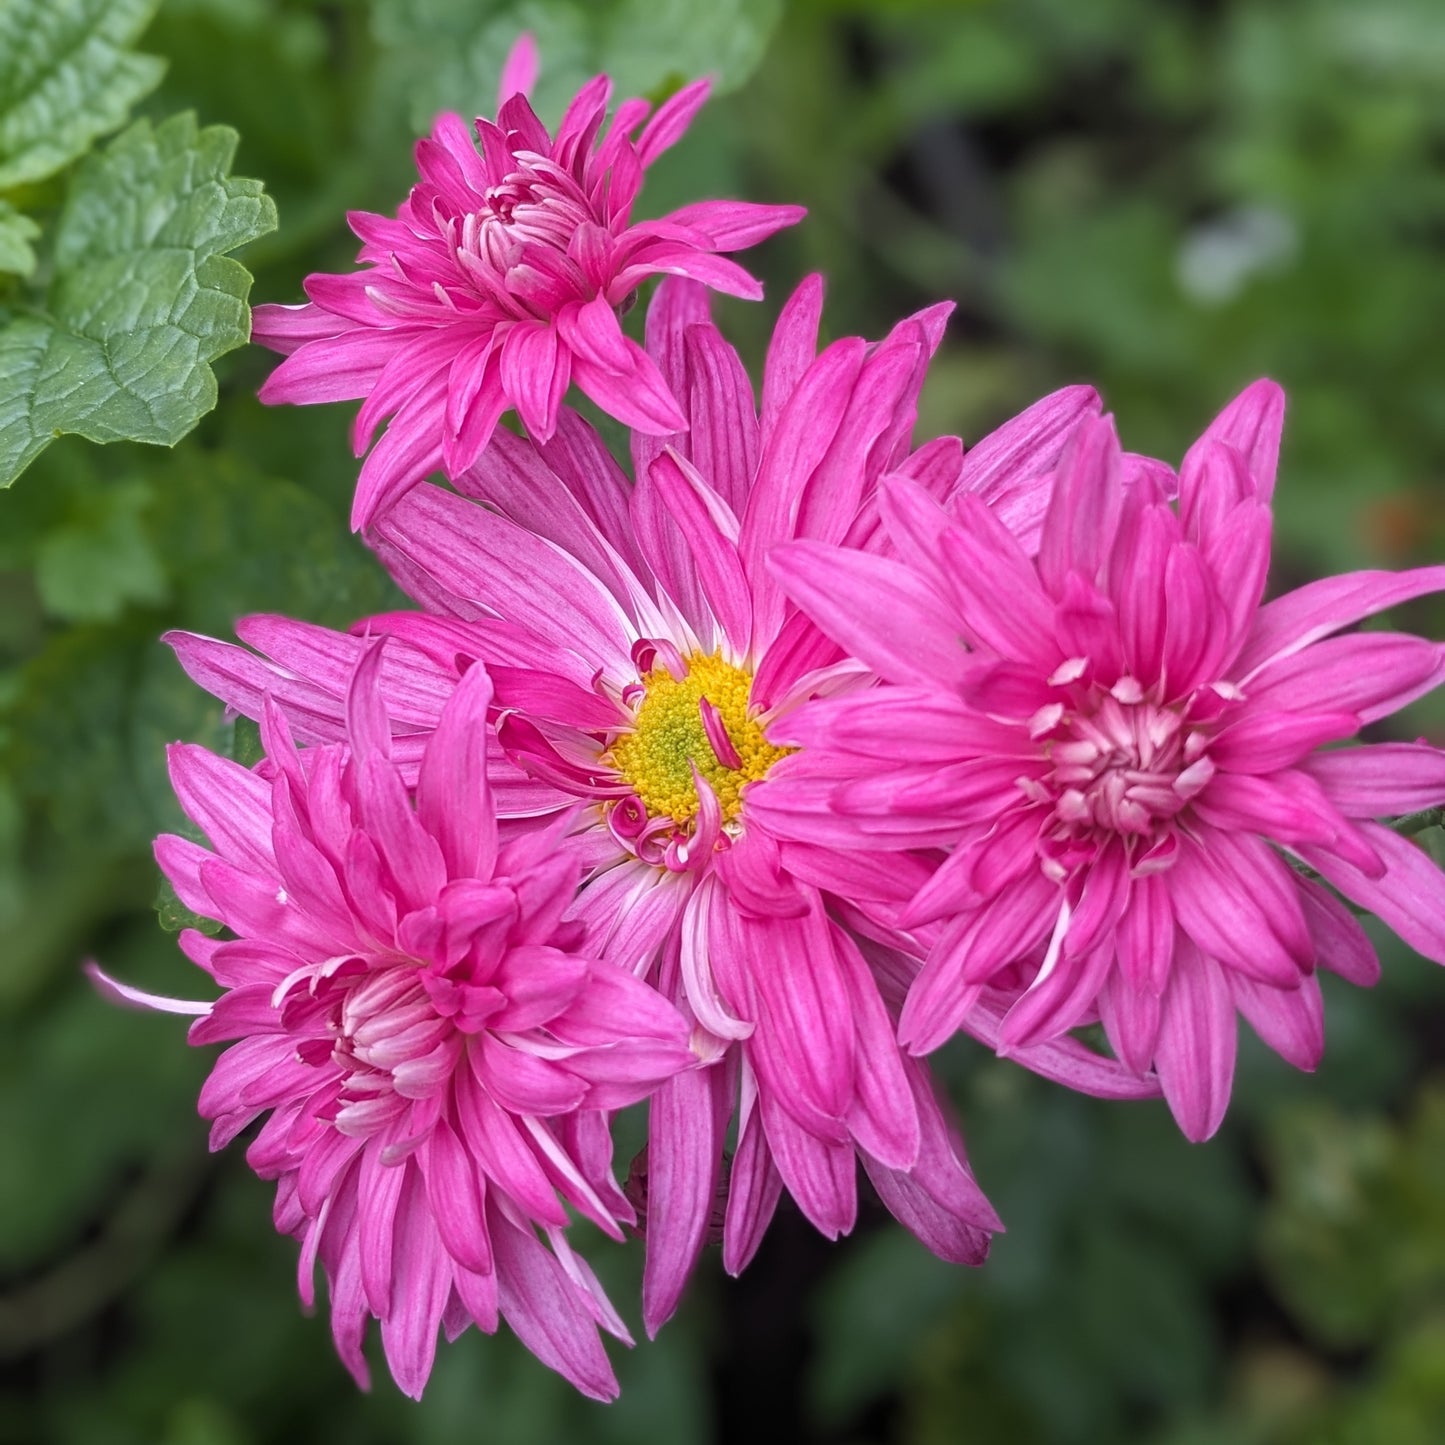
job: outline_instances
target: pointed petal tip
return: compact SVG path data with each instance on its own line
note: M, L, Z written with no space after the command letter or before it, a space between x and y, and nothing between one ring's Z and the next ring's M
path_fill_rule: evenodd
M210 1002L187 1000L154 994L125 983L108 974L93 960L86 960L82 966L82 971L98 994L108 1002L124 1007L196 1017L203 1017L212 1011Z
M523 31L517 37L504 62L499 83L497 102L498 111L513 94L529 95L535 84L540 70L540 50L534 34L529 31Z

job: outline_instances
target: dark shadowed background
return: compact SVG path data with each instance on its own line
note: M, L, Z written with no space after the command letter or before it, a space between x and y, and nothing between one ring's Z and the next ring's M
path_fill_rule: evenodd
M226 633L241 612L276 609L339 626L392 603L389 585L344 523L356 469L345 440L351 407L266 411L253 398L270 361L252 348L220 362L221 406L175 451L59 441L0 500L0 1439L6 1445L259 1445L263 1442L594 1442L984 1445L1433 1445L1445 1433L1445 978L1381 933L1385 982L1368 994L1326 982L1329 1048L1318 1076L1301 1077L1250 1040L1226 1127L1206 1146L1184 1144L1161 1104L1105 1105L1070 1096L961 1043L940 1056L979 1175L1009 1227L984 1270L963 1273L935 1261L866 1200L854 1236L828 1246L785 1205L761 1256L737 1283L707 1256L686 1307L655 1344L615 1352L624 1396L610 1408L585 1403L504 1335L444 1347L424 1403L405 1402L384 1375L362 1396L333 1357L324 1316L305 1318L295 1298L295 1245L271 1232L269 1192L234 1149L212 1159L193 1102L209 1058L184 1046L182 1021L112 1010L82 984L82 957L169 993L203 988L156 922L149 838L174 822L161 745L183 735L226 746L227 725L154 639L169 625ZM1093 380L1117 415L1125 446L1176 460L1217 408L1259 373L1282 381L1289 395L1274 588L1330 570L1416 564L1445 556L1445 9L1433 0L1019 0L1002 3L811 0L167 0L139 44L169 64L142 114L190 109L241 132L236 172L265 180L282 227L244 252L257 300L297 300L303 274L351 264L346 208L392 209L410 181L409 140L441 105L489 112L502 52L523 24L540 33L546 69L537 102L548 122L591 68L610 68L623 91L659 94L708 69L730 87L650 176L649 212L715 193L807 204L811 218L755 255L769 300L718 312L754 365L781 299L807 269L829 274L828 330L880 336L901 314L946 296L959 306L925 394L921 434L979 434L1055 384ZM634 1324L638 1253L597 1242L593 1256ZM1440 604L1398 612L1393 625L1445 636ZM1391 722L1445 745L1445 706Z

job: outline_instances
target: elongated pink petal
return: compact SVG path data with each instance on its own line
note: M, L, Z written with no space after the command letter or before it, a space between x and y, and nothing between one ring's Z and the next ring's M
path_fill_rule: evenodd
M1445 565L1398 573L1372 571L1356 572L1309 583L1262 606L1236 666L1242 679L1273 660L1290 655L1365 618L1418 597L1445 590Z
M496 857L497 833L495 816L489 795L488 770L488 710L492 693L490 679L480 665L474 665L463 677L439 721L421 765L416 796L417 815L424 828L436 839L452 876L489 879Z
M1294 1066L1312 1072L1322 1056L1325 1041L1323 1003L1317 976L1312 975L1304 979L1297 989L1277 991L1233 971L1228 979L1235 1004L1265 1044Z
M1033 869L1003 891L991 906L971 914L940 941L910 991L899 1024L899 1040L914 1054L930 1053L957 1031L976 999L976 986L1027 952L1053 928L1059 905L1057 886Z
M1163 1004L1155 1061L1164 1095L1184 1135L1194 1142L1202 1142L1217 1132L1226 1111L1232 1087L1237 1041L1234 1002L1222 968L1188 944L1181 946Z
M499 82L497 105L499 110L513 94L529 95L535 85L540 66L540 56L535 37L529 32L522 32L514 43L504 62Z
M1301 902L1318 954L1320 965L1358 986L1370 987L1379 981L1381 967L1372 943L1358 921L1336 896L1315 882L1302 878L1299 885Z
M1331 638L1267 664L1253 676L1246 691L1249 709L1341 710L1356 713L1364 724L1389 715L1445 681L1445 647L1411 635L1375 632Z
M639 157L644 166L649 165L661 154L679 140L708 97L711 86L710 80L700 79L676 92L656 112L640 135L637 146Z
M1375 823L1361 822L1360 831L1385 862L1387 871L1378 879L1370 878L1322 848L1299 848L1300 856L1351 901L1373 912L1412 947L1435 962L1445 963L1445 875L1418 845Z
M946 1116L924 1066L916 1061L908 1061L907 1075L922 1128L922 1144L917 1162L909 1170L888 1170L864 1152L860 1160L884 1203L896 1217L938 1256L956 1264L981 1265L987 1256L991 1234L1002 1231L1003 1224L976 1183L966 1161L962 1139Z
M928 586L893 559L802 540L777 549L768 557L768 565L787 594L830 636L879 675L893 682L931 684L954 673L964 650L963 641ZM869 597L870 606L860 609L853 598Z
M647 1249L643 1280L643 1318L649 1337L653 1337L676 1310L688 1278L701 1253L716 1202L722 1156L723 1130L729 1110L723 1069L714 1069L677 1075L658 1088L649 1105L646 1241Z
M598 1339L595 1323L577 1297L577 1288L557 1261L531 1234L495 1215L491 1229L497 1266L499 1308L511 1328L531 1352L589 1397L607 1402L619 1394L615 1376Z
M1276 383L1266 378L1253 382L1221 411L1187 455L1181 468L1181 501L1193 485L1192 475L1186 484L1185 477L1192 473L1198 457L1214 443L1225 443L1237 452L1255 483L1261 500L1269 501L1274 489L1285 405L1284 393Z
M1100 991L1099 1004L1101 1019L1111 1046L1124 1064L1142 1076L1150 1070L1159 1033L1162 1011L1161 997L1147 988L1139 988L1121 973L1115 973Z
M214 1006L209 1002L179 999L152 993L127 984L109 975L94 962L89 960L84 966L85 973L100 993L115 1002L129 1006L163 1012L204 1018L212 1012Z
M1066 576L1071 570L1090 580L1096 577L1112 546L1120 511L1120 446L1111 418L1085 418L1079 421L1061 457L1041 535L1038 559L1039 577L1056 597Z
M439 397L415 403L393 418L382 438L371 451L361 469L351 515L352 530L360 532L368 527L413 487L441 465L443 446L441 430L445 402Z
M171 744L166 751L171 783L186 814L205 834L220 855L239 865L261 873L271 871L275 865L271 836L270 787L261 777L240 765L193 745Z
M738 1145L732 1161L723 1238L723 1264L729 1274L737 1276L752 1259L775 1212L783 1187L766 1139L757 1102L757 1084L744 1054L739 1068Z
M1212 829L1206 843L1186 846L1168 877L1170 902L1179 924L1198 946L1227 965L1275 987L1294 987L1313 962L1313 949L1290 870L1265 844L1245 834L1232 835Z
M800 223L807 214L804 207L793 205L771 205L725 200L692 203L670 213L666 219L671 222L706 233L719 251L731 251L755 245L783 228Z
M527 621L546 638L575 647L620 678L632 674L630 627L619 606L593 578L563 553L505 519L430 486L405 499L379 524L378 533L402 548L444 586L473 597L485 587L489 607L507 619Z
M1322 787L1336 807L1347 816L1376 818L1431 808L1445 803L1445 751L1422 743L1387 743L1319 753L1309 758L1303 767Z
M810 1222L829 1240L850 1232L856 1219L856 1162L853 1146L820 1139L801 1126L774 1098L765 1086L759 1093L759 1107L773 1162L786 1188Z
M744 915L734 920L746 959L768 960L766 967L750 967L750 981L757 1007L757 1027L749 1040L749 1057L765 1097L771 1097L803 1127L834 1138L847 1137L843 1125L855 1092L855 1035L846 985L828 943L827 926L817 902L807 917L755 919ZM769 1134L776 1155L779 1147L770 1127Z
M771 433L802 378L816 357L825 282L821 275L814 274L804 278L782 308L767 352L761 406L761 421L764 432Z
M348 322L312 303L308 302L300 305L259 305L252 310L252 341L288 356L307 343L332 338L351 328Z

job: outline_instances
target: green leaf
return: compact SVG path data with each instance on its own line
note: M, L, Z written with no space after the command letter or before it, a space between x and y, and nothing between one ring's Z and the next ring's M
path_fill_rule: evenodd
M132 106L158 84L165 69L162 59L129 51L156 11L160 0L0 0L0 190L46 178L85 152L96 138L123 124Z
M552 0L373 0L373 31L383 51L382 87L406 95L414 128L426 130L439 110L456 109L465 115L492 114L502 62L522 30L537 35L543 66L534 103L545 122L555 123L572 94L595 73L603 70L613 78L618 95L655 95L701 75L712 75L718 92L735 89L755 70L782 9L777 0Z
M110 621L118 618L127 603L154 605L164 602L168 591L164 572L140 519L153 498L151 488L144 482L132 480L89 495L85 510L45 536L35 552L35 581L43 605L48 615L70 621Z
M0 200L0 273L12 273L24 277L32 272L36 263L36 257L30 243L40 235L40 227L4 200Z
M713 75L718 94L734 89L747 79L758 65L781 10L781 0L722 0L718 3L701 3L697 0L622 0L600 9L600 51L620 89L632 93L654 93L660 85L687 81L702 75Z
M264 608L338 627L401 602L377 560L349 534L343 517L297 484L259 472L229 454L214 452L193 439L157 465L146 480L154 498L141 515L147 544L166 569L167 602L155 611L130 611L112 625L58 629L42 652L19 669L16 698L0 715L0 772L8 771L22 803L42 810L48 825L72 844L121 852L147 850L155 832L179 828L183 821L167 778L165 745L178 739L195 740L253 762L255 737L224 722L222 704L191 682L158 636L168 625L228 637L238 616Z
M9 485L55 436L69 431L100 443L124 439L174 446L217 401L216 383L209 362L248 340L250 274L225 253L275 228L275 207L257 182L228 176L238 136L225 126L197 130L194 116L180 115L155 128L139 121L102 152L88 158L75 177L55 237L55 274L43 314L22 316L0 334L0 371L9 383L0 397L0 485Z

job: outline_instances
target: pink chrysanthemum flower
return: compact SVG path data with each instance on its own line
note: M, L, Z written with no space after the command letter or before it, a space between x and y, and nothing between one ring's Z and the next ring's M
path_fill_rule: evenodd
M515 767L492 779L503 808L524 816L587 804L578 838L594 868L576 909L597 948L655 981L712 1039L715 1067L668 1081L653 1098L647 1172L645 1323L654 1331L672 1311L709 1230L729 1117L739 1119L723 1228L724 1266L738 1272L756 1250L783 1187L829 1237L854 1223L857 1157L891 1209L942 1257L977 1263L996 1224L918 1062L900 1057L888 1008L858 939L839 921L856 897L889 896L923 869L867 870L825 895L811 878L808 846L782 848L750 813L784 751L769 740L769 727L805 699L850 684L861 670L784 598L763 561L778 541L805 535L833 542L879 536L872 496L878 476L894 467L940 491L963 484L1018 504L1056 459L1062 435L1097 403L1085 388L1062 395L964 459L952 438L909 452L915 398L945 312L924 312L874 348L850 337L815 355L822 286L814 278L784 308L768 356L760 410L739 358L709 321L704 292L686 282L664 282L648 318L648 342L691 427L671 442L635 437L636 487L630 486L593 431L571 412L545 446L499 431L479 466L457 482L489 509L430 485L415 489L377 524L376 546L399 580L433 615L394 614L363 625L392 633L386 662L399 753L418 749L462 662L481 657L496 682L502 741ZM312 738L335 736L337 684L363 640L260 617L241 630L272 661L196 636L171 639L191 676L245 712L269 689ZM1105 1094L1151 1093L1125 1072L1067 1040L1030 1056L1035 1067Z
M237 1039L219 1058L199 1098L217 1149L270 1110L246 1157L259 1175L277 1180L276 1227L301 1239L300 1294L311 1305L318 1259L328 1279L335 1345L360 1384L369 1382L361 1345L369 1317L376 1316L391 1373L405 1393L419 1397L431 1370L439 1325L453 1338L471 1322L492 1333L500 1315L539 1358L596 1399L618 1393L597 1329L628 1336L590 1269L566 1242L567 1205L616 1238L635 1215L611 1177L607 1112L644 1098L660 1081L696 1064L683 1018L650 987L579 946L582 930L561 920L574 899L580 864L556 827L499 829L488 786L490 681L479 665L460 680L421 752L414 808L389 750L390 726L375 682L384 644L373 644L357 666L347 702L347 744L296 751L280 713L268 705L262 722L269 760L254 772L191 745L171 748L171 776L183 806L214 848L163 835L155 854L186 906L232 929L231 941L183 932L182 949L227 991L211 1005L156 999L103 978L108 988L133 1002L202 1014L190 1032L194 1045Z
M962 1026L988 990L1007 989L1012 1003L998 1033L1002 1051L1019 1050L1099 1018L1118 1057L1141 1076L1153 1068L1183 1132L1201 1140L1218 1129L1231 1091L1238 1010L1287 1061L1311 1069L1324 1046L1317 964L1368 985L1379 968L1363 930L1330 892L1289 866L1295 857L1426 955L1445 962L1445 878L1420 849L1372 820L1445 802L1445 752L1417 743L1326 749L1423 694L1445 678L1445 648L1415 636L1341 630L1402 600L1445 588L1445 567L1343 576L1311 584L1263 605L1283 393L1259 381L1227 408L1186 456L1177 481L1164 465L1122 456L1109 419L1086 421L1061 462L1034 558L976 497L959 496L947 510L907 478L885 483L881 511L899 557L889 562L808 541L779 551L773 562L788 593L841 644L875 668L883 684L843 699L818 701L782 720L771 736L801 750L778 766L757 808L769 829L831 849L843 877L861 864L891 867L894 850L951 850L900 918L933 944L902 1013L901 1038L916 1054L931 1051Z
M357 273L307 277L307 305L257 307L253 339L288 356L261 389L262 401L302 404L364 398L352 435L359 456L384 418L393 420L361 469L351 520L359 531L417 481L439 468L454 478L478 458L503 412L514 406L531 434L543 442L552 436L569 380L625 425L647 433L671 433L685 424L677 403L645 351L622 332L618 316L642 281L661 272L689 276L729 294L756 299L762 287L740 266L716 254L748 247L804 216L802 208L717 200L692 204L656 221L631 223L631 209L647 166L679 139L707 96L708 82L694 82L663 104L634 139L651 106L641 100L623 102L602 136L611 83L600 75L580 90L551 138L525 99L536 68L535 50L525 37L503 71L497 122L476 120L480 152L459 115L443 114L416 150L420 180L394 219L355 211L348 220L362 242Z

